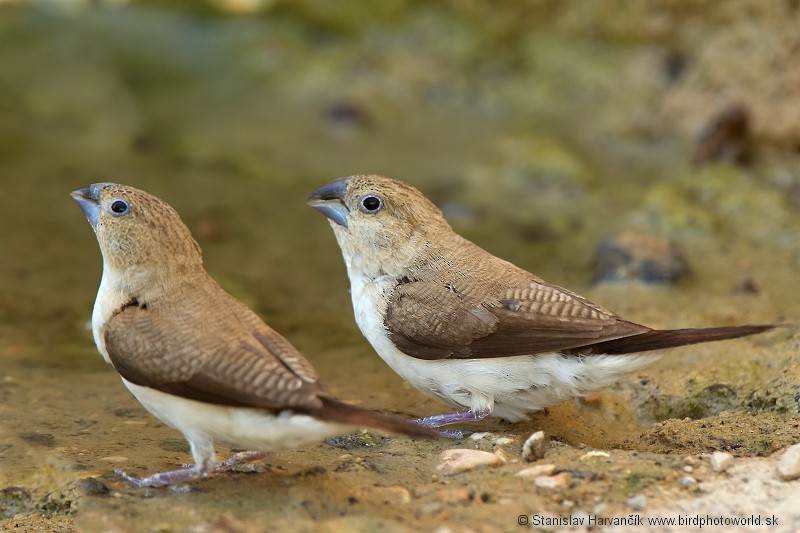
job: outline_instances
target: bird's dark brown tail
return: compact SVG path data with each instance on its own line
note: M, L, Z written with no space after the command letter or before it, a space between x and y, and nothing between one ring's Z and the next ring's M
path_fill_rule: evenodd
M743 326L666 330L654 330L628 337L598 343L590 346L592 353L603 354L624 354L670 348L699 343L731 339L752 335L773 329L775 325L745 325Z
M434 439L441 438L440 434L434 430L430 429L418 424L411 420L397 416L352 406L329 397L322 397L323 407L320 414L324 414L325 419L342 423L385 432L413 437Z

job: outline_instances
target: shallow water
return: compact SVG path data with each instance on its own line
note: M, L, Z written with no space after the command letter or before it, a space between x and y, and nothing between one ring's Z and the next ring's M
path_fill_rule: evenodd
M291 26L291 19L197 19L170 11L93 9L76 16L0 6L0 228L0 488L0 524L25 530L150 531L256 531L262 527L319 530L435 528L440 523L483 524L488 531L508 529L514 515L536 508L558 509L562 498L585 510L602 500L614 509L634 494L674 482L683 456L723 448L743 456L766 455L798 439L798 343L792 327L753 338L677 350L589 402L567 401L516 426L489 421L471 427L511 438L505 445L489 437L461 446L505 450L512 461L502 468L448 478L436 474L437 453L455 445L373 437L370 446L345 450L322 444L269 457L270 473L222 475L194 484L196 492L136 491L112 475L114 467L140 474L172 468L190 459L181 436L145 413L95 351L87 325L102 267L94 236L68 192L96 181L118 181L148 190L174 205L199 240L209 273L306 353L334 392L351 403L421 417L447 408L411 390L376 357L353 323L344 267L327 223L303 202L306 194L335 177L363 172L381 173L413 183L441 205L457 230L489 250L639 322L658 328L793 321L800 313L796 292L799 250L797 205L769 182L778 160L743 169L721 165L691 170L679 142L634 134L613 136L582 113L600 97L583 87L572 100L551 100L571 80L499 73L488 81L458 77L456 67L439 69L456 51L436 47L429 58L413 43L367 36L358 42ZM599 239L630 227L678 238L689 256L693 276L673 287L591 286L593 249ZM529 483L516 478L521 442L537 428L552 438L548 456L579 479L559 498L531 491ZM625 55L613 49L576 47L572 55L610 69ZM586 448L613 449L613 463L588 467L578 460ZM558 38L543 36L538 44L557 55L570 48ZM758 294L734 294L734 288L748 276L758 284ZM100 496L83 480L99 479L111 492ZM415 30L426 39L426 19L423 15Z

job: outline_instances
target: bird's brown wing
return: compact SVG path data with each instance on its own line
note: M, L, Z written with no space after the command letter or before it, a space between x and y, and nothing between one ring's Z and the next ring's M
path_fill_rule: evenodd
M410 356L422 359L501 357L569 350L648 331L646 327L622 320L611 312L565 289L537 281L531 281L517 288L503 289L487 297L478 297L469 287L428 281L414 281L398 285L392 294L384 322L391 339L400 350Z
M193 316L183 316L173 309L168 319L147 308L133 305L124 308L109 320L104 333L106 349L114 367L128 381L182 397L221 405L258 407L268 409L286 409L315 410L322 405L320 396L327 393L318 382L309 364L297 365L297 358L303 358L288 342L262 322L258 330L242 327L240 331L230 331L243 325L229 314L225 323L213 318L205 323ZM281 357L291 353L292 364L287 364ZM179 327L184 321L192 327ZM296 372L293 367L301 367L301 372Z

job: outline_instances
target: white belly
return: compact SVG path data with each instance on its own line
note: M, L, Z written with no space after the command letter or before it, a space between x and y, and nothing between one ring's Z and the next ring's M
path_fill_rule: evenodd
M383 323L384 310L374 303L388 301L381 294L393 287L393 280L367 280L351 277L351 290L356 322L364 335L382 359L397 373L418 390L458 408L476 411L490 410L493 415L513 422L526 419L528 414L542 409L559 401L611 385L624 375L642 368L654 362L659 356L653 353L609 356L595 355L588 357L565 356L555 353L495 358L426 360L411 357L398 350L390 340Z
M181 432L191 442L209 439L248 450L266 452L298 447L357 429L352 426L325 422L307 415L284 411L274 415L261 409L220 406L183 398L131 383L123 378L124 384L148 411L165 423Z

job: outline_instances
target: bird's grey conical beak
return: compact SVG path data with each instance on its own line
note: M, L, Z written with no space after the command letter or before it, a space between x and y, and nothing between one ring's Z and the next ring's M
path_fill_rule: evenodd
M334 222L346 228L348 227L347 218L349 212L343 201L347 187L349 182L349 178L340 178L325 185L316 190L307 197L308 204L315 209Z
M93 227L98 223L100 213L99 196L102 189L111 183L103 182L105 183L97 183L93 184L88 187L78 189L69 193L79 206Z

